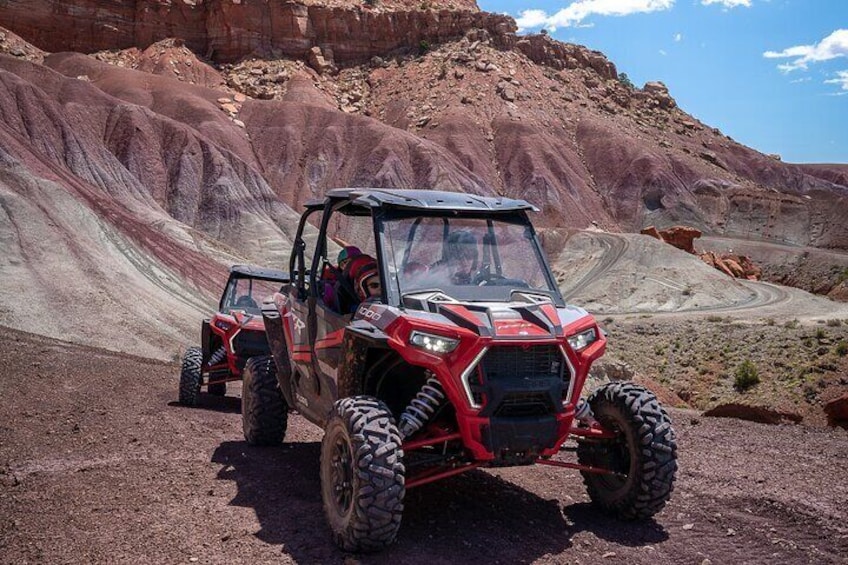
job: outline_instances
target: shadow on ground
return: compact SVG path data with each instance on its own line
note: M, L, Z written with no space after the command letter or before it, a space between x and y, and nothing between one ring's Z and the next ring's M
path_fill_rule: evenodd
M197 405L188 408L199 409L224 413L235 413L237 414L241 412L241 399L236 397L228 396L216 396L202 391L198 397ZM170 407L186 407L175 400L171 400L166 403Z
M590 531L600 538L627 546L653 544L667 539L667 534L656 522L622 523L598 513L590 504L582 503L563 507L557 499L547 500L514 484L482 471L474 471L407 491L403 523L396 544L381 553L359 557L363 563L507 563L529 563L544 556L558 555L570 548L572 536L582 531ZM289 443L277 448L254 448L242 441L223 442L214 453L212 461L223 466L218 474L218 479L235 481L238 489L232 505L253 508L262 528L256 536L266 543L282 546L282 550L299 562L342 560L346 555L333 544L324 518L320 492L319 469L320 443Z

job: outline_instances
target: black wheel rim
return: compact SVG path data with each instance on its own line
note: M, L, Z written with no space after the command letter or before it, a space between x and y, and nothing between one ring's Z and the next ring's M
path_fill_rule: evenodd
M349 442L343 435L339 434L336 437L332 447L331 468L331 474L333 490L333 498L336 506L340 514L345 515L350 509L352 504L353 492L353 470L352 459Z
M626 435L619 426L612 422L605 422L605 427L616 434L616 438L608 441L605 446L603 467L618 474L617 475L605 474L601 474L597 476L599 480L605 484L608 489L613 490L617 490L625 486L629 479L631 463L631 456L630 449Z

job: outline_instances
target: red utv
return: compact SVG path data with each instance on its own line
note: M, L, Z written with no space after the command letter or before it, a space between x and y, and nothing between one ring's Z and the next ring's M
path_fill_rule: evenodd
M202 320L201 347L188 347L182 361L179 390L179 402L185 405L197 405L201 387L206 386L209 394L219 396L226 395L226 382L240 380L247 360L251 357L270 354L261 313L262 300L280 290L281 285L290 281L290 277L283 272L244 265L234 265L231 269L227 284L220 300L218 310L211 319Z
M376 551L393 542L400 527L405 490L476 468L540 464L577 469L582 473L591 499L603 510L624 519L646 519L661 510L670 496L677 467L675 438L669 418L652 393L628 381L606 384L583 401L580 395L592 363L603 354L607 340L593 317L578 307L564 303L526 212L536 209L526 201L424 190L338 189L305 206L289 265L293 278L262 310L272 355L250 358L244 372L242 412L244 433L249 444L276 445L284 439L288 410L295 410L325 430L321 451L320 475L324 510L336 543L346 551ZM382 294L361 303L352 315L334 311L322 302L325 282L319 278L335 253L331 241L350 242L378 260ZM576 452L576 461L560 459L562 451ZM321 226L316 240L312 226Z

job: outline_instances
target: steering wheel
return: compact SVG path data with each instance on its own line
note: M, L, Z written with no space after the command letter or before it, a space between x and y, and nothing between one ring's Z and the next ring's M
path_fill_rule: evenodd
M472 284L478 286L497 285L501 281L507 279L503 275L493 274L487 271L480 271L476 273L472 280Z

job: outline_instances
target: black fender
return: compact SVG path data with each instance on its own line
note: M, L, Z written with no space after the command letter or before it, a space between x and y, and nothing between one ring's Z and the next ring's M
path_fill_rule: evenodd
M262 313L266 337L277 371L277 378L283 395L289 406L295 406L292 391L292 365L287 348L282 322L282 318L274 303L263 304Z
M202 321L201 336L202 364L206 364L212 352L211 350L212 342L212 334L210 326L211 319L206 318Z

